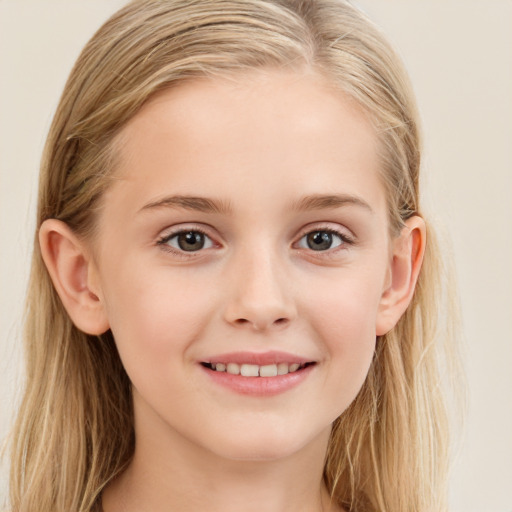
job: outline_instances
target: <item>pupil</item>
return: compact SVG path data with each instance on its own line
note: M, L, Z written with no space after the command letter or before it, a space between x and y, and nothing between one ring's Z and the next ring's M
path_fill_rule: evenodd
M194 251L202 249L204 245L204 236L202 233L191 231L192 232L181 233L178 237L178 244L181 249L185 251Z
M322 231L318 231L320 232L316 232L310 233L307 237L307 243L309 248L316 251L327 250L331 247L332 243L332 234Z

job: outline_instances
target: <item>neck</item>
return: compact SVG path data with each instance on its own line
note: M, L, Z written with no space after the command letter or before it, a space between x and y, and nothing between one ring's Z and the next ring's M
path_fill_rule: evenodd
M267 512L324 512L341 510L332 505L322 479L324 460L329 435L328 431L324 432L306 446L289 456L273 460L229 460L200 447L168 429L164 440L151 431L137 436L134 458L126 471L106 488L103 498L103 512L167 512L171 510L202 512L255 512L263 510Z

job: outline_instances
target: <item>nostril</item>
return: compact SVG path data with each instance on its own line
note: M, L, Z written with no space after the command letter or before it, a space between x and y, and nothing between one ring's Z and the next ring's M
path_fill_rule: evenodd
M261 322L256 321L252 321L248 319L244 318L239 318L234 321L234 325L243 326L250 324L257 330L263 330L268 328L272 326L276 327L279 326L285 326L289 321L289 319L285 317L280 317L273 321L270 321L269 323L261 321Z

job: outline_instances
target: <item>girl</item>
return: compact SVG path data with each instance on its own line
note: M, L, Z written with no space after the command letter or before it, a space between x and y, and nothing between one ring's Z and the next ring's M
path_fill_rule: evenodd
M440 270L435 240L419 205L420 150L417 117L411 91L397 57L372 24L347 2L336 0L137 0L114 15L87 44L71 73L49 134L41 170L38 221L26 326L27 386L15 430L11 477L11 499L13 511L61 512L202 511L445 511L447 456L446 412L441 391L441 368L451 365L449 328L440 335L438 318Z

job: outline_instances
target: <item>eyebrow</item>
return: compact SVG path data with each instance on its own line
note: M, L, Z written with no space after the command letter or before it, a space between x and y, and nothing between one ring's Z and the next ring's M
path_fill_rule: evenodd
M147 204L140 209L143 211L164 208L171 208L182 209L207 213L228 214L232 213L232 209L228 202L203 197L176 195L178 196L169 196ZM306 196L297 201L292 204L293 210L302 211L318 210L343 207L349 205L353 205L361 207L367 210L371 213L374 213L372 208L366 201L356 196L344 194L316 194Z
M331 194L327 195L319 194L313 194L315 195L310 195L303 198L293 204L293 208L299 211L318 210L343 207L349 205L353 205L361 207L373 214L374 212L370 205L360 197L346 194Z
M141 208L141 211L163 208L165 207L210 213L226 214L232 212L229 203L223 201L201 197L176 195L178 196L169 196L147 204Z

